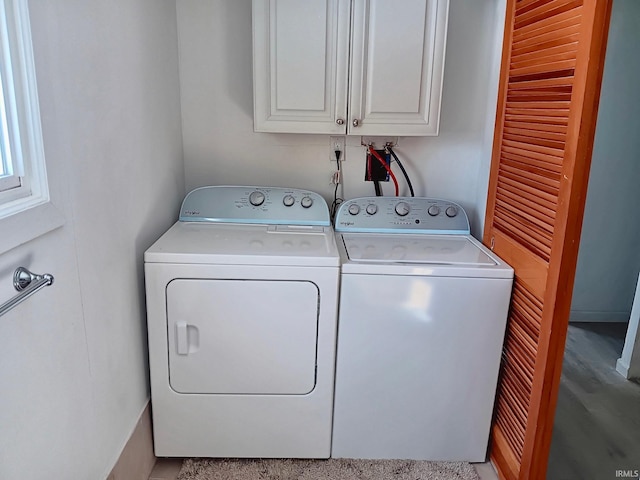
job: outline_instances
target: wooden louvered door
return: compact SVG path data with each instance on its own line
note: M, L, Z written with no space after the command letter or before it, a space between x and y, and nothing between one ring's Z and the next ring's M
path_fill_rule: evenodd
M610 12L612 0L507 0L507 7L502 66L485 228L484 243L515 268L515 282L507 329L492 431L491 459L503 479L544 479L546 470L563 355L591 155Z

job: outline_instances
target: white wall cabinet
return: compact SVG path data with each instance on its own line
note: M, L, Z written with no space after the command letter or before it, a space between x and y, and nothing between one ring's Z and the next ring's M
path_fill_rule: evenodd
M449 0L405 0L398 2L387 0L253 0L253 24L254 130L260 132L411 136L438 134Z

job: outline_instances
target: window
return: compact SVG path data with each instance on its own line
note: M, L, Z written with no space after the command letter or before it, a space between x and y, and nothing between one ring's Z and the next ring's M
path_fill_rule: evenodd
M28 6L28 0L0 0L0 215L0 254L12 249L62 225L65 218L51 201L47 178L39 108Z
M29 20L26 0L0 0L0 152L2 156L0 164L0 218L14 214L49 200L44 159L31 39Z

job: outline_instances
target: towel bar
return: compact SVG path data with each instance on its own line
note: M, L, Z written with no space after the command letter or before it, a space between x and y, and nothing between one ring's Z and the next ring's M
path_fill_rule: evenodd
M0 317L44 287L52 284L55 278L50 274L37 275L31 272L27 269L23 267L18 267L14 273L13 280L14 287L19 293L6 302L0 305Z

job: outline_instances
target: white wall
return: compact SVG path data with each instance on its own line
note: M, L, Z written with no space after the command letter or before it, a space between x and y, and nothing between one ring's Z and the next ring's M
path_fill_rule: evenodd
M11 274L21 264L37 272L54 274L55 282L0 319L0 385L0 479L21 480L51 478L89 480L105 478L115 462L148 399L148 384L142 253L175 219L184 192L178 74L175 0L31 0L30 5L47 166L53 195L66 220L64 226L0 256L0 302L12 297Z
M334 188L330 184L332 169L328 136L253 133L251 0L181 0L177 3L184 149L187 190L208 184L247 184L301 187L316 191L331 200ZM492 136L504 14L504 0L451 0L440 136L427 138L401 138L397 152L412 177L416 194L447 198L460 202L470 214L475 233L480 233L486 195L490 151L486 140ZM358 137L349 137L344 166L344 196L348 198L374 194L372 184L363 182L365 153Z
M640 116L640 81L640 3L636 0L614 0L594 147L573 297L571 319L575 321L628 321L640 265L640 249L638 245L640 230L637 209L640 204Z

